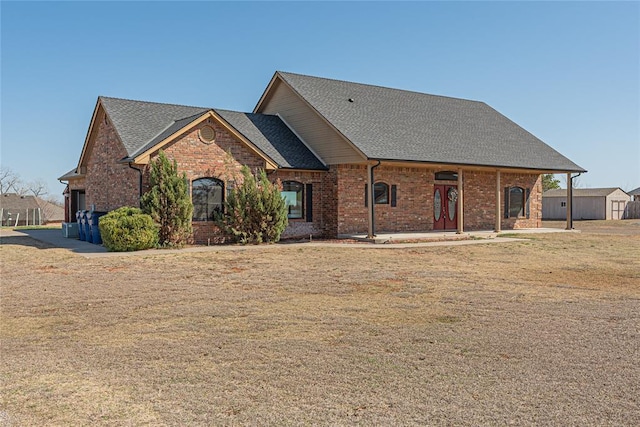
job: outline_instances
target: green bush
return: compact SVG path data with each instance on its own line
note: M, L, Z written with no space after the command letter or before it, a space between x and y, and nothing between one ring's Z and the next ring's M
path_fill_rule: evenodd
M288 223L286 203L280 192L279 185L270 182L263 169L258 173L257 177L252 174L247 166L243 166L242 171L243 179L241 184L229 192L225 205L225 213L217 216L217 224L226 234L244 244L248 243L277 242Z
M125 207L121 207L102 216L99 220L99 227L103 243L107 250L116 252L133 251L153 248L158 245L158 227L155 223L150 215L144 214L139 208Z
M179 175L176 160L170 161L163 151L159 152L158 158L151 162L150 177L150 190L141 197L141 207L144 213L149 214L159 226L159 243L161 247L183 247L192 235L192 222L193 207L190 196L188 182L185 174Z

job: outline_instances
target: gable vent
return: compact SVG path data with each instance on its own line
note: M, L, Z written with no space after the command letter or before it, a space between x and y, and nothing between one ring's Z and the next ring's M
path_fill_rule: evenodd
M199 138L200 138L202 142L209 144L215 141L216 134L214 129L210 126L203 126L199 131Z

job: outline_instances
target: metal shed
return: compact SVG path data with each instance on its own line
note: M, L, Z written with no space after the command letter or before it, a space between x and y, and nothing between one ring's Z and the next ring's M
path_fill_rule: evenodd
M576 220L595 220L624 219L625 208L631 200L631 196L619 188L590 188L586 189L573 189L573 211L572 218ZM542 196L542 216L543 220L564 220L567 216L567 189L555 189L544 192Z

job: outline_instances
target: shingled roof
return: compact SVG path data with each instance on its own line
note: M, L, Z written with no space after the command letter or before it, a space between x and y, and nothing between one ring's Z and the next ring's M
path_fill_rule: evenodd
M326 169L326 167L277 116L260 114L245 113L202 107L196 107L103 97L99 99L121 140L130 160L148 150L208 112L213 111L247 139L281 168L306 169Z
M99 99L125 148L130 157L178 122L183 121L187 118L195 118L207 112L210 108L195 107L113 98L101 96Z
M369 159L390 160L516 168L570 172L584 172L585 170L483 102L473 101L330 79L283 72L277 72L274 78L280 77L340 133Z

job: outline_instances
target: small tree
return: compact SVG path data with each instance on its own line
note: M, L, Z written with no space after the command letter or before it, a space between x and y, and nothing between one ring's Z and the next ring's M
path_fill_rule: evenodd
M285 201L280 192L280 186L269 181L264 170L260 171L256 177L251 172L248 167L244 166L241 171L243 178L242 183L229 192L225 205L225 213L218 215L217 220L218 226L227 234L237 239L243 244L250 243L277 242L288 223L287 212Z
M552 174L543 174L542 177L542 188L543 192L552 189L557 189L561 188L560 185L560 181Z
M188 240L193 232L191 223L193 207L189 194L186 175L178 176L177 161L171 162L161 150L157 159L151 162L150 177L151 189L141 197L141 209L151 216L159 226L159 243L160 247L183 246Z

